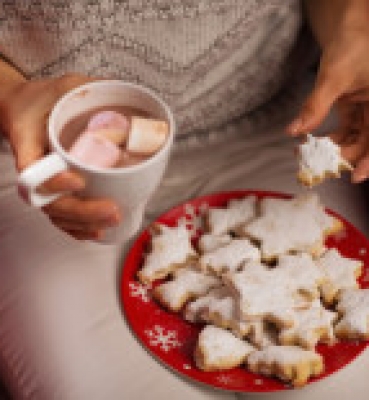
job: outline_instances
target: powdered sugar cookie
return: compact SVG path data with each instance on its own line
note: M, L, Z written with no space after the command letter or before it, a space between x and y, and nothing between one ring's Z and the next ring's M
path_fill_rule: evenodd
M358 288L357 278L361 275L363 263L359 260L351 259L343 256L335 249L329 249L321 258L317 260L317 264L322 270L326 277L326 282L321 287L321 291L323 299L326 304L331 304L336 300L340 290L346 288Z
M255 266L246 265L244 270L236 273L226 275L224 278L225 283L235 292L239 308L239 319L249 321L263 319L274 323L282 327L288 327L293 326L295 311L308 306L309 302L301 298L298 293L298 287L286 270L277 268L271 269Z
M279 335L279 340L282 345L297 345L309 350L313 350L318 342L323 342L331 344L335 343L335 338L333 328L333 324L337 317L337 313L328 310L323 307L318 298L311 304L310 308L304 310L300 310L296 314L293 326L282 330Z
M195 352L195 361L198 368L207 371L224 370L234 368L244 363L247 357L254 349L251 345L244 341L235 337L232 333L223 329L211 325L207 325L200 333Z
M205 254L200 257L199 262L200 266L205 270L209 270L219 275L225 272L235 271L240 268L245 261L255 260L256 261L260 260L260 250L252 244L248 239L244 238L245 239L234 239L226 245L218 248L211 252Z
M229 294L229 290L226 286L222 286L210 290L206 295L200 297L193 301L189 302L186 306L184 310L184 317L187 321L192 322L209 322L205 318L204 312L207 308L211 302L215 302L223 298Z
M251 353L247 359L247 365L250 370L255 373L259 373L268 376L276 376L284 381L292 383L293 386L298 387L305 385L310 378L320 375L324 369L323 359L321 355L309 350L305 350L299 347L293 346L270 346L262 350Z
M172 311L179 311L184 305L189 300L206 294L210 289L222 284L220 280L216 277L207 275L202 272L197 270L193 267L181 268L176 271L173 281L166 282L156 287L153 291L153 296L163 305Z
M341 171L352 171L353 167L341 156L341 148L328 137L315 137L309 134L305 143L301 144L299 147L299 167L298 178L301 183L308 186L312 186L320 183L325 179L329 177L340 177Z
M286 270L289 274L291 278L295 283L296 287L304 294L312 298L318 298L320 295L319 289L326 279L325 275L321 269L317 265L309 253L301 253L299 254L295 254L283 255L279 257L277 267Z
M263 349L269 346L276 345L278 344L277 328L273 324L269 323L261 319L254 321L248 323L248 330L247 339L255 346L259 349Z
M287 199L280 199L268 198L262 199L260 204L261 210L261 216L244 226L242 233L260 242L262 255L263 260L270 261L275 259L280 255L292 252L307 252L315 256L319 256L324 248L324 241L327 235L339 231L343 226L339 220L326 213L317 196L313 194L298 196L291 200Z
M202 254L208 253L213 251L228 244L232 241L232 237L231 236L227 234L219 235L207 234L203 234L200 238L198 244L199 249Z
M138 272L138 276L141 282L145 284L149 284L156 280L164 278L174 271L179 267L197 256L195 251L192 246L189 232L184 226L174 227L173 228L162 225L156 225L156 229L160 232L152 237L152 248L150 252L146 257L142 269Z
M242 338L248 334L251 328L249 323L241 321L238 317L239 314L237 308L236 301L228 287L223 287L223 296L220 298L214 299L208 303L206 307L203 310L202 316L205 321L219 327L226 329L230 329L237 337Z
M227 208L210 208L208 212L207 220L210 232L215 235L219 235L227 233L238 228L255 217L256 196L249 196L242 199L236 199L232 200L228 203Z
M335 328L335 332L337 337L345 339L356 339L369 340L369 289L345 289L340 292L338 305L337 306L337 311L342 315L342 319L338 323Z
M230 329L237 337L241 338L248 334L250 329L250 324L243 322L238 319L238 313L236 307L236 303L229 289L225 285L210 291L207 295L200 297L186 306L184 314L185 319L191 322L206 322L221 328Z

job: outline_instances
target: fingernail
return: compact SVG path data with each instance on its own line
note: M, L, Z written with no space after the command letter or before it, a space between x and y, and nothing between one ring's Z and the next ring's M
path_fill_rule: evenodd
M352 179L353 182L356 183L360 183L367 179L368 178L366 174L360 174L358 175L354 175Z
M102 209L100 215L102 220L107 223L116 224L120 222L121 217L120 212L118 208L114 206L113 206Z
M288 124L287 131L291 134L296 134L300 132L303 126L303 122L301 118L296 118L289 126Z
M85 183L83 179L79 179L77 178L72 180L71 179L70 186L70 190L75 191L81 190L84 189L85 185Z
M101 240L105 235L105 231L101 230L100 230L96 232L94 232L94 239L97 240Z
M118 225L120 221L120 220L119 216L115 215L111 215L111 216L104 219L104 223L105 223L107 227L113 227Z

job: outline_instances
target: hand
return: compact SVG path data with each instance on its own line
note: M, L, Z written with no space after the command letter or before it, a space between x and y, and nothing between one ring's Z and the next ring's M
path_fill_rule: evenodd
M47 119L56 101L63 95L70 90L92 80L82 75L69 74L59 78L55 78L20 82L0 103L0 124L11 145L15 158L17 169L21 171L43 156L48 152L48 142L46 129ZM107 199L81 199L76 195L65 195L43 208L53 224L77 239L96 239L102 236L105 228L118 224L120 220L119 210L115 203ZM59 174L44 184L40 190L49 193L67 191L77 191L84 188L85 183L82 177L75 172L69 171Z
M352 178L353 182L361 182L369 177L369 29L358 29L344 30L324 48L320 66L314 89L305 102L298 116L289 126L287 130L292 136L306 133L318 127L327 115L334 103L337 107L339 118L339 127L335 132L331 132L330 136L341 148L343 157L356 166Z

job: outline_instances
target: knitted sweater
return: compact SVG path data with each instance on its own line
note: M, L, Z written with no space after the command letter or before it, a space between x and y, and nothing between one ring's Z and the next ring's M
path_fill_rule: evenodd
M90 75L122 79L140 83L157 91L173 108L179 128L178 133L179 140L202 134L213 136L223 135L241 125L243 131L253 129L257 112L280 90L282 84L290 81L310 58L304 53L303 58L298 50L303 44L297 45L302 23L300 4L297 0L73 0L1 0L0 5L0 51L31 78L59 75L68 72L77 72Z

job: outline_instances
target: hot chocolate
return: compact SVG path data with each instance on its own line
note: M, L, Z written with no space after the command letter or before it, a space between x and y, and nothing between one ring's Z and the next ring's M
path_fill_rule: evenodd
M167 122L153 119L146 113L139 109L122 106L105 106L90 110L74 118L65 124L60 135L60 143L77 160L87 165L105 168L118 168L131 166L144 161L160 150L164 143L168 134L168 127Z

